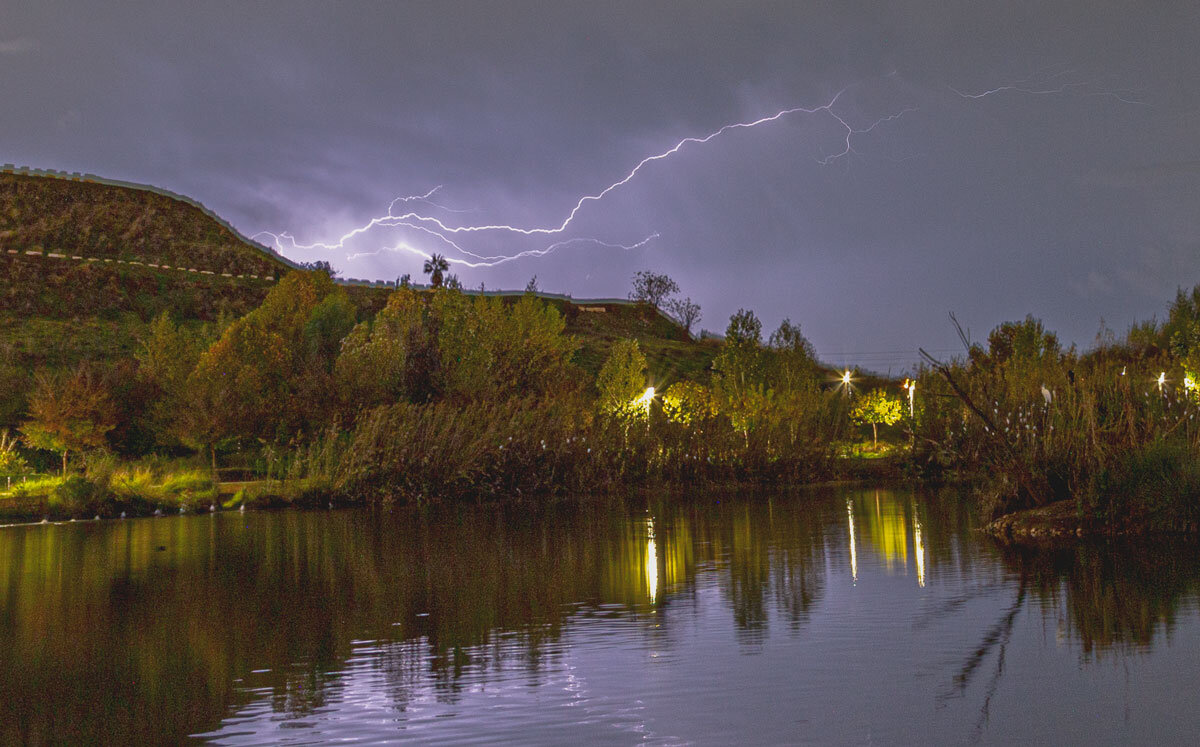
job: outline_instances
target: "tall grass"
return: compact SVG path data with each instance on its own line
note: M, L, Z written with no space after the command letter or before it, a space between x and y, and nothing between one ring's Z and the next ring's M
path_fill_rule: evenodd
M526 496L537 494L587 493L655 481L686 483L707 482L808 480L832 474L833 453L815 424L805 428L756 429L748 435L733 428L725 417L686 426L668 421L657 411L649 420L625 421L596 415L590 403L579 397L552 401L520 397L503 402L470 404L443 402L426 405L401 404L379 407L363 414L348 432L335 428L298 451L288 469L289 479L315 481L346 500L375 502Z
M1109 349L1080 357L1071 352L1033 363L993 360L976 347L969 358L924 370L917 385L923 402L915 426L915 457L926 470L952 469L979 477L987 509L995 516L1064 499L1076 500L1082 521L1096 529L1116 531L1160 528L1194 522L1200 494L1200 411L1195 391L1183 387L1184 372L1163 354L1147 359ZM1159 372L1167 372L1162 387L1155 380Z

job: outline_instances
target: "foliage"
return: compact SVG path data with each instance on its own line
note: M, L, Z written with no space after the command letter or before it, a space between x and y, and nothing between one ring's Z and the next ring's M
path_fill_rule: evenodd
M644 418L649 412L649 399L645 397L647 387L646 376L646 360L636 340L621 340L614 345L597 378L597 388L599 392L598 406L601 412L622 420Z
M0 431L0 476L9 477L21 476L29 474L30 469L28 464L20 453L16 451L17 441L11 437L8 430Z
M1113 529L1148 528L1159 530L1185 531L1200 521L1200 462L1188 445L1177 440L1168 441L1159 440L1118 454L1100 469L1089 489L1078 494L1080 512L1102 526Z
M444 275L449 269L449 263L443 255L435 253L430 256L423 264L423 272L430 276L430 283L435 288L439 288L443 285Z
M35 376L35 387L30 396L29 419L21 428L26 440L31 446L60 453L62 458L62 472L65 477L69 452L103 447L106 443L105 435L116 426L116 412L110 395L101 385L98 375L88 366L80 366L73 371L55 374L43 372Z
M329 353L336 349L348 322L342 296L344 290L334 285L327 274L316 272L293 272L273 288L259 308L233 323L200 357L188 379L176 425L182 440L193 447L206 448L215 455L216 445L224 439L253 437L272 438L319 424L331 409Z
M860 424L871 424L873 432L873 440L877 445L878 441L877 425L881 424L892 425L901 419L903 412L900 400L888 394L885 390L877 388L858 398L851 409L850 416L853 422Z
M76 514L87 511L95 506L104 497L104 492L101 486L86 477L78 475L73 475L65 478L51 489L48 502L52 506L59 506L66 512L70 514Z
M407 394L409 383L409 350L421 344L420 328L423 323L423 306L417 293L409 288L403 286L390 295L386 306L371 321L358 323L345 338L335 365L335 382L343 400L359 407L370 407L398 401Z
M662 398L663 412L670 421L687 426L696 426L718 414L717 405L708 389L702 385L687 380L674 383L665 391Z
M1109 340L1084 356L1062 350L1034 319L1003 326L988 339L1001 341L991 350L972 349L968 358L934 366L918 374L915 461L925 469L957 471L980 476L991 512L996 515L1066 499L1076 500L1084 524L1107 531L1131 531L1189 521L1189 506L1196 502L1190 467L1200 454L1195 395L1184 386L1189 346L1176 346L1174 353L1152 341L1156 324L1135 325L1123 341ZM1186 315L1177 309L1191 305L1189 295L1177 300L1176 342L1184 338ZM1164 384L1157 384L1158 372L1164 372Z
M330 277L335 278L339 276L339 271L332 266L330 262L323 260L299 263L302 270L309 271L322 272L326 274Z
M730 319L726 332L725 343L713 362L713 387L721 409L729 414L738 428L746 434L770 398L764 378L764 354L761 337L761 323L751 310L739 309Z
M769 374L778 390L799 392L811 392L817 387L819 366L813 345L803 336L800 326L785 318L778 329L771 334L768 345L772 353Z
M635 273L632 282L632 288L629 295L630 300L646 303L655 309L660 309L664 301L680 290L676 282L666 275L643 270Z
M335 368L335 377L346 409L351 412L406 400L421 403L447 398L466 401L543 393L573 388L571 357L578 343L564 333L565 321L554 307L529 294L512 303L486 296L470 297L450 288L430 294L399 288L372 323L360 323L345 340Z

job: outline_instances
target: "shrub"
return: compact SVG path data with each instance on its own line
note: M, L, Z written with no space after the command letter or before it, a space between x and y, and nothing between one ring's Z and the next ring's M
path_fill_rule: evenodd
M1081 514L1085 520L1109 530L1183 530L1200 520L1200 463L1185 443L1156 441L1141 448L1118 454L1096 477L1090 490L1084 491L1078 500Z
M165 498L187 505L214 501L217 496L217 489L211 473L200 471L189 471L168 475L164 480L161 489Z
M148 467L132 467L115 471L111 476L109 484L110 489L119 500L132 500L139 499L151 502L161 501L163 497L163 490L154 484L154 474Z
M50 491L48 504L52 509L57 508L72 516L88 514L94 512L99 513L106 496L104 487L83 476L75 475L64 479Z
M19 483L14 483L12 490L13 497L23 499L41 496L49 496L53 491L62 481L61 476L51 476L36 478Z

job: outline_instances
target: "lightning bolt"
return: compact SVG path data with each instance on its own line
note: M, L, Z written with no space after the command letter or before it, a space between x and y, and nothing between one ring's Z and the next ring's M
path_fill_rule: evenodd
M1086 81L1063 82L1055 84L1053 81L1075 73L1074 69L1065 69L1057 72L1038 74L1028 78L981 91L970 93L948 85L948 89L960 97L967 99L980 99L1006 92L1014 92L1032 95L1056 95L1078 90L1081 97L1111 97L1123 103L1144 106L1153 106L1147 102L1132 98L1134 92L1129 89L1101 89Z
M449 262L468 267L488 267L525 258L545 256L567 246L584 243L602 247L628 251L642 247L660 236L654 233L633 244L610 243L593 238L577 237L556 241L542 248L523 251L512 255L483 256L466 248L453 238L460 235L487 232L507 233L522 236L558 236L568 231L582 210L590 203L602 201L606 196L634 180L642 170L653 164L670 158L688 146L701 146L732 131L756 128L795 115L826 114L844 129L844 138L841 150L814 160L823 167L857 152L854 148L854 137L871 132L880 126L915 111L916 107L906 107L895 113L879 118L865 127L856 127L834 109L851 85L841 89L826 103L812 107L790 107L753 120L726 124L702 136L685 137L667 149L641 159L621 178L598 191L578 198L564 219L557 225L527 227L504 224L449 225L440 218L413 211L396 213L398 205L419 202L450 212L471 212L452 210L430 200L441 189L440 185L423 194L396 198L390 203L386 214L372 218L366 223L347 232L332 243L320 242L300 245L291 233L262 231L251 237L270 236L277 249L308 250L344 251L348 242L376 228L404 228L424 233L467 258L448 258ZM428 258L428 253L405 242L371 251L346 254L348 259L377 255L383 252L405 252Z
M473 261L451 257L446 258L449 263L471 268L492 267L512 261L529 257L539 257L552 253L558 249L576 243L588 243L611 249L630 251L639 249L660 236L654 233L633 244L611 243L588 237L576 237L555 242L543 248L524 251L514 255L504 255L493 257L483 257L473 254L468 256L479 257L479 261ZM348 254L347 258L352 260L363 257L377 256L385 252L407 252L426 259L430 255L423 250L413 247L405 242L394 245L382 247L373 251Z

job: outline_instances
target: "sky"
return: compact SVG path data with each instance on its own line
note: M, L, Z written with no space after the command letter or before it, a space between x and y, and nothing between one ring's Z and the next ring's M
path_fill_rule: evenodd
M898 373L915 360L918 346L950 356L958 344L949 311L980 341L999 323L1033 314L1068 343L1092 346L1102 319L1120 335L1134 321L1162 315L1177 288L1200 284L1200 9L1195 1L829 2L282 2L96 3L5 0L0 18L0 161L147 183L194 197L238 228L299 261L328 260L345 277L420 280L423 255L442 252L465 287L522 289L535 274L539 289L581 297L624 297L639 269L666 273L704 310L700 326L720 333L738 308L754 309L768 333L785 317L799 324L824 361Z

